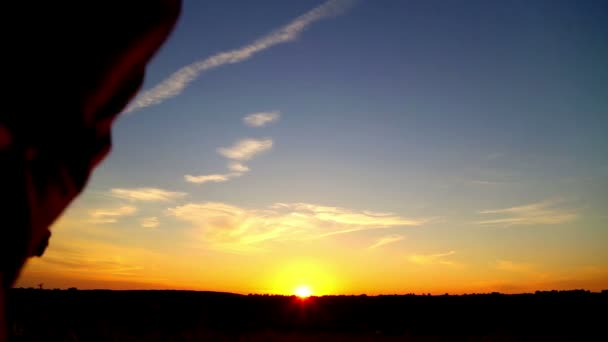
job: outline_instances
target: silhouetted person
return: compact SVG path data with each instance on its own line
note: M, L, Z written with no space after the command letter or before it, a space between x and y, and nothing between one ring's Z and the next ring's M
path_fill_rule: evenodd
M0 228L0 340L4 340L4 297L6 289L13 285L26 259L31 256L42 255L50 237L49 227L68 205L83 189L92 171L109 152L111 141L111 126L116 116L140 88L148 61L166 39L177 19L181 2L177 0L91 0L72 2L40 1L35 3L16 0L8 0L0 4L2 89L0 100L0 207L3 213Z

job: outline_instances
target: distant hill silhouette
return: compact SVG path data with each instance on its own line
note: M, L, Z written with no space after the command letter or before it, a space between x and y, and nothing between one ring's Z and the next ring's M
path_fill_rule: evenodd
M314 340L354 339L359 340L387 340L416 339L421 336L452 337L475 336L479 339L519 339L523 337L538 339L557 340L595 335L601 340L608 340L606 325L608 321L608 291L593 293L585 290L563 291L539 291L533 294L506 295L497 293L488 294L424 296L413 295L349 296L327 296L302 299L292 296L260 295L241 295L228 293L183 291L135 291L79 290L72 288L68 290L12 289L8 304L9 333L12 341L184 341L245 339L252 341L283 340L287 339Z

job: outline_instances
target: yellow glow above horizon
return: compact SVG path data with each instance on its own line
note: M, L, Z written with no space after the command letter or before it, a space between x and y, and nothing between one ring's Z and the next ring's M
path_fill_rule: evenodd
M17 286L34 287L43 282L47 288L112 289L174 289L266 294L297 295L304 299L307 291L300 291L298 287L307 286L313 296L359 294L448 293L452 294L494 292L517 293L556 289L587 288L593 291L605 290L608 277L608 266L590 258L586 267L566 268L555 262L556 255L522 250L522 255L513 258L493 254L497 246L484 244L468 249L458 245L440 246L409 233L388 231L367 236L363 233L329 235L308 240L309 236L294 235L293 239L277 240L259 244L235 242L226 249L211 240L195 240L166 227L167 221L155 228L141 227L136 240L132 235L140 222L139 217L122 218L112 223L99 223L98 214L110 211L76 207L53 226L53 241L43 257L30 260ZM541 207L535 218L547 211L542 203L513 211L529 213L535 207ZM217 227L231 227L233 220L220 216ZM126 202L107 207L123 209L126 205L145 206ZM247 219L247 225L257 226L263 221ZM185 227L183 232L188 233L199 228ZM230 248L239 246L252 247L235 251ZM168 252L166 246L181 246ZM326 230L334 231L343 227L339 225ZM273 214L262 212L260 216ZM138 243L120 242L131 240Z
M306 285L300 285L294 290L294 294L299 297L304 299L310 297L313 293L310 287Z
M335 294L339 292L330 271L320 262L310 261L304 261L290 262L281 266L272 279L268 279L273 283L270 286L273 293L288 295L295 294L301 297L299 292L302 291L302 293L309 292L308 296L312 295L312 289L314 289L314 295L320 295Z

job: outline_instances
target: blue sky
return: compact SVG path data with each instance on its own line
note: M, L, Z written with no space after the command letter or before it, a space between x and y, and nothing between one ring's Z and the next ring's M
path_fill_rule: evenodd
M608 186L608 23L608 5L602 1L331 1L341 12L313 19L289 41L274 43L237 62L207 69L172 98L125 113L115 124L113 153L96 172L87 190L64 218L68 221L79 218L90 223L64 234L171 254L169 246L181 246L192 236L184 233L194 228L208 238L210 220L222 220L220 230L257 232L240 236L239 244L263 235L253 226L271 223L294 230L262 230L271 245L236 250L246 254L262 250L296 260L310 258L341 266L340 250L345 259L360 260L349 251L371 247L379 254L366 257L374 268L404 270L403 279L417 277L414 289L434 291L431 279L444 272L437 267L452 267L453 276L445 288L457 291L479 288L505 290L568 286L593 287L608 286L607 222ZM174 33L149 66L144 90L150 90L182 67L253 43L324 3L320 1L189 1L185 1L182 16ZM339 277L358 280L362 292L396 291L409 285L406 280L383 287L373 282L374 274L353 272ZM234 148L244 138L273 143L243 159L227 157L217 150ZM170 200L144 201L117 195L116 189L135 191L145 187L171 192ZM231 206L223 209L249 222L235 229L232 219L210 215L203 202ZM94 223L85 218L96 210L114 210L125 207L117 222ZM242 119L250 114L275 112L278 118L259 127L248 126ZM237 280L224 282L215 278L219 290L251 291ZM215 261L224 257L205 237L199 249ZM191 183L184 176L225 175L226 181ZM310 213L322 223L287 224L287 219ZM250 168L236 175L226 167L232 160ZM155 233L153 237L138 224L153 217ZM355 291L351 285L324 285L327 291ZM182 281L181 286L209 289L210 283ZM245 256L234 259L234 265L249 265L258 259ZM317 239L313 247L301 241L330 232L330 238ZM402 261L385 266L381 261L394 258ZM100 233L90 237L87 228ZM423 271L415 267L422 265L432 267Z

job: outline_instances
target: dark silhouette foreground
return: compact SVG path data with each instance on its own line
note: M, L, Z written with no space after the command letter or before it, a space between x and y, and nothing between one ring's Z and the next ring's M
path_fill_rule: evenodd
M0 6L2 89L0 101L0 205L2 216L0 227L0 341L4 341L3 294L15 282L27 257L42 256L50 237L49 227L72 201L84 188L93 170L108 154L111 144L111 128L114 120L140 88L144 77L146 65L168 36L176 21L180 10L180 0L134 0L32 1L6 0Z
M389 340L420 339L424 336L448 338L471 337L475 340L518 340L526 337L535 340L586 340L592 335L598 336L593 340L607 340L608 304L608 293L591 293L583 290L515 295L488 294L455 296L420 296L412 295L378 296L335 296L313 297L304 300L293 296L240 295L225 293L178 291L138 291L13 289L9 309L10 334L14 341L76 340L81 341L194 341L238 340L259 341L294 340Z

